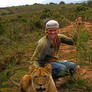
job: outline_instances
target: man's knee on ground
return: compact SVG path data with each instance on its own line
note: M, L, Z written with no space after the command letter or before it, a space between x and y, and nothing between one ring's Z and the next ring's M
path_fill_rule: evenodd
M70 62L70 64L69 71L72 76L75 72L76 70L76 64L74 62Z

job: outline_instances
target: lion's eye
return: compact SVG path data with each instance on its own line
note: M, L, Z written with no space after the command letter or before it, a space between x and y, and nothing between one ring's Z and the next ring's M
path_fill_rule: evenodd
M35 79L39 78L37 77L39 76L34 76Z
M46 74L45 76L44 74L44 78L47 78Z

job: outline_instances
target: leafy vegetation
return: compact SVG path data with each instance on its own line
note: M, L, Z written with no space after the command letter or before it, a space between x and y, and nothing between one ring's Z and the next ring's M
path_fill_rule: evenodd
M69 91L67 92L82 92L80 91L87 92L91 92L92 88L92 87L87 85L88 81L87 79L82 79L80 76L77 80L73 77L69 79L68 82L61 84L61 87L65 88L65 89Z

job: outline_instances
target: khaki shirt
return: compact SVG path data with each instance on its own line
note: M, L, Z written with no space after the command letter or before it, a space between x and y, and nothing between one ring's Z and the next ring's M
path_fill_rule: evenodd
M76 34L78 33L76 33L72 36L74 37L70 37L72 38L66 36L62 34L58 34L58 36L56 42L56 46L53 47L50 40L49 41L48 37L45 36L41 38L38 42L38 44L31 59L31 63L36 67L43 66L48 63L51 62L52 62L56 61L56 57L55 57L59 49L60 43L65 43L70 45L74 45L77 40L77 35Z

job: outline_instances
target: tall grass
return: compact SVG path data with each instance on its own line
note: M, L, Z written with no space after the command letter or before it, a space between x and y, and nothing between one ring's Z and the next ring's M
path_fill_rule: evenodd
M81 28L82 25L77 25L77 29L75 29L79 32L76 46L77 55L75 56L77 56L77 60L81 62L85 62L84 63L88 61L90 61L89 56L91 56L90 52L91 50L89 52L89 48L90 46L88 44L89 39L90 41L90 36L86 29L85 30L82 26Z

